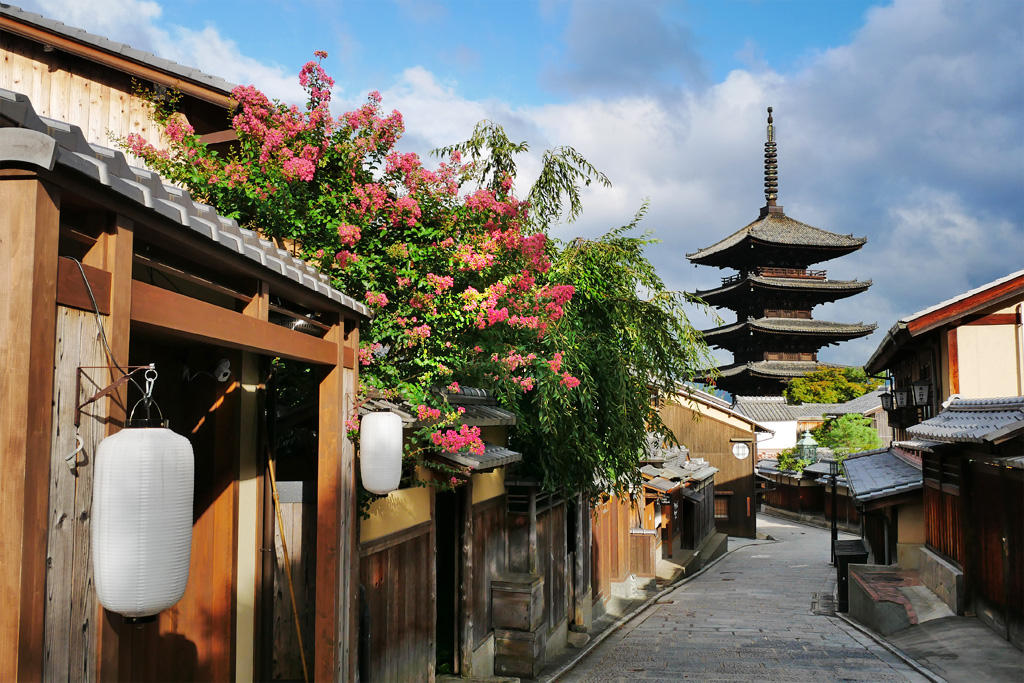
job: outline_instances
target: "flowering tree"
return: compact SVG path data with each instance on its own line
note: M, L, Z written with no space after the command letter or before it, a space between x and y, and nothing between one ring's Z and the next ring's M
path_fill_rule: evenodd
M404 125L399 112L382 113L380 93L372 92L364 105L337 118L329 110L333 82L320 65L326 53L318 52L298 76L309 97L304 108L280 104L249 85L232 91L238 106L231 122L239 140L224 156L208 148L174 109L174 99L154 100L154 119L163 126L167 145L158 149L133 133L120 143L167 178L188 188L194 196L263 235L292 243L300 255L331 275L338 288L363 298L376 315L363 329L360 356L363 389L414 405L421 425L407 451L409 460L445 471L445 483L456 484L458 472L423 457L429 449L483 451L479 429L462 425L438 388L458 393L460 381L483 385L506 396L530 392L541 382L559 392L570 392L580 381L561 366L561 352L548 340L573 296L574 288L549 277L553 247L543 230L567 201L572 215L579 210L579 184L607 180L569 147L545 154L543 172L526 201L514 195L514 170L499 165L509 153L526 149L508 142L500 128L487 124L477 130L494 133L491 146L479 140L442 151L443 161L429 170L416 155L396 150Z

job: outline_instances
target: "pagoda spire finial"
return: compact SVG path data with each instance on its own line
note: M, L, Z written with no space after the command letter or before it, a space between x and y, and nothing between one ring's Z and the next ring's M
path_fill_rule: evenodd
M776 206L778 187L777 149L775 138L772 113L773 109L770 105L767 109L768 114L767 123L767 140L765 144L765 164L764 189L766 200L766 208Z

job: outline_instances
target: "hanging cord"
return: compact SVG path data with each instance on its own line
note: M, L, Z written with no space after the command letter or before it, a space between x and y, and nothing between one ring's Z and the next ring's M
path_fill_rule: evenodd
M77 259L73 257L67 257L77 265L86 288L93 310L100 337L102 341L107 357L117 370L126 375L141 393L145 394L145 390L131 375L131 374L121 367L114 356L107 339L101 316L93 290L86 274L82 263Z
M302 637L297 604L291 572L291 567L277 487L274 461L272 457L268 457L268 466L275 510L279 528L284 558L284 567L291 601L292 609L303 672L303 680L308 683L309 679Z

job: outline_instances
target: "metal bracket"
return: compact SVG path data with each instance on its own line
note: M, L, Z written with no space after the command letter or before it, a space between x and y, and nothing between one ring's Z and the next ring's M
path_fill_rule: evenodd
M91 397L76 406L74 425L80 427L80 419L82 410L88 405L112 393L129 381L135 373L142 370L155 369L155 364L151 364L136 366L127 366L127 372L117 366L104 365L100 366L79 366L76 371L76 402L81 393L83 370L90 369L106 369L112 371L116 370L124 373L121 377L99 391Z

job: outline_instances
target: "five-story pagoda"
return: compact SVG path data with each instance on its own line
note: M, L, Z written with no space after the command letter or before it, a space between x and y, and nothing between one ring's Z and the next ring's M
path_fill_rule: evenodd
M723 278L721 287L694 292L707 303L736 312L736 322L703 332L709 345L733 352L734 363L719 367L718 387L735 395L779 395L788 381L818 368L817 353L822 347L871 334L876 325L841 323L812 319L811 311L816 305L841 299L866 290L872 282L830 280L824 270L811 270L809 266L857 251L867 240L820 229L789 218L776 202L778 188L777 155L771 106L769 107L765 159L765 204L756 220L719 242L686 256L692 263L734 269L739 273Z

